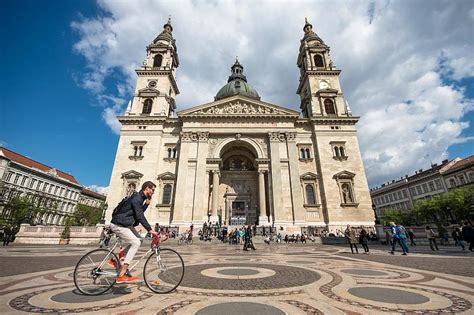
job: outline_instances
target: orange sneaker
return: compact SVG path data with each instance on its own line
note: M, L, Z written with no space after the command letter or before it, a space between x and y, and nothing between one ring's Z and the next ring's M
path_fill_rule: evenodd
M138 280L138 276L133 276L123 275L125 276L117 277L116 283L120 284L121 283L129 283L134 282Z
M116 263L115 259L111 259L107 261L107 264L115 268L117 268L117 261Z

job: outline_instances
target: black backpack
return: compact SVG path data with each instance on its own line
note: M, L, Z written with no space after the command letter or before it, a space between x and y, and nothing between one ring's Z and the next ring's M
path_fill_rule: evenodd
M114 216L120 212L124 206L126 202L132 198L137 192L134 192L133 194L127 197L124 197L114 209L112 215L113 216Z

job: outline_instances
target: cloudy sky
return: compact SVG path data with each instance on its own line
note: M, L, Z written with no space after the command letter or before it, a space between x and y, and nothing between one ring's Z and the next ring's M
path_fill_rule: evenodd
M113 164L120 126L114 116L122 113L134 90L136 79L135 69L140 66L145 56L145 47L155 38L170 14L181 63L177 73L177 80L181 93L177 99L178 111L211 101L219 88L225 84L236 55L244 66L247 79L257 90L264 101L298 110L299 98L296 92L299 74L296 61L305 16L312 23L314 31L331 47L331 56L336 67L342 71L341 77L343 92L354 114L361 117L358 127L358 136L369 182L371 187L448 158L473 155L474 122L474 6L472 1L436 1L432 0L382 1L133 1L104 0L92 2L77 1L42 2L43 9L36 1L7 1L1 17L6 19L4 33L11 41L2 59L8 75L0 79L3 117L17 115L23 123L34 128L38 125L38 112L47 107L52 112L40 114L45 131L25 137L19 135L27 126L18 126L18 122L2 121L7 128L0 127L0 142L16 151L71 172L84 185L107 186ZM39 75L46 83L27 94L24 79ZM10 105L17 101L20 93L24 108ZM29 66L22 74L17 73L21 65ZM84 153L92 150L85 162ZM33 55L35 61L25 61Z

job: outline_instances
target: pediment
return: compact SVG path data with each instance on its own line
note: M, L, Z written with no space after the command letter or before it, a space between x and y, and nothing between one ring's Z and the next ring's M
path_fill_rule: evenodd
M244 97L239 95L214 102L201 105L182 111L176 114L180 117L192 117L223 116L234 117L239 116L282 117L291 117L298 118L299 114L298 112L276 105Z
M351 179L357 174L352 173L348 171L341 171L333 176L334 179Z
M167 172L163 173L157 176L157 179L160 180L174 180L176 178L175 174L174 174L170 172Z
M148 96L156 96L160 94L159 90L149 87L148 87L138 90L138 95L141 96L147 97Z
M122 178L132 179L133 178L140 178L144 175L136 171L132 170L131 170L123 173L122 174Z
M299 177L303 180L314 180L318 179L318 175L311 172L307 172L302 175Z

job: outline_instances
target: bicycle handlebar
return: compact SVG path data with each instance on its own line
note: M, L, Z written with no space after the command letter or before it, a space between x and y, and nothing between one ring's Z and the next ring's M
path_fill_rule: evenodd
M152 246L155 246L168 240L169 238L169 233L163 232L165 233L161 233L157 236L153 235L152 242ZM163 234L163 239L162 237Z

